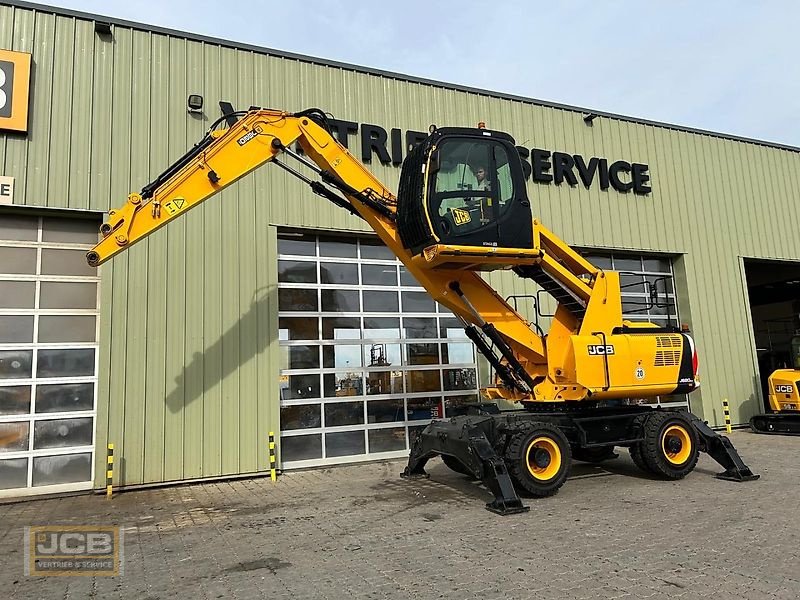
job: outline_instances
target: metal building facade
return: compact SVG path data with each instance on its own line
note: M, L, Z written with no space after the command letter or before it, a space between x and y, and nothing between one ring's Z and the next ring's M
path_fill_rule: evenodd
M480 120L532 147L648 164L653 192L644 196L584 186L528 184L536 216L561 237L576 246L674 255L681 319L692 327L700 354L702 388L692 396L692 409L715 425L721 423L720 399L730 398L734 423L743 423L760 408L756 363L742 257L799 261L800 153L795 149L607 115L584 122L585 111L311 59L112 20L111 35L97 34L93 16L15 2L0 3L0 48L32 53L31 102L27 135L0 133L0 174L16 178L15 205L105 212L122 204L130 191L139 189L194 143L218 115L218 101L229 101L238 109L256 105L295 110L317 106L341 119L424 133L431 123L473 127ZM279 170L267 166L101 268L101 316L96 448L115 442L122 485L262 472L268 464L267 434L278 427L277 229L282 226L345 231L364 229L359 221L318 198ZM531 291L508 273L489 276L505 295ZM373 159L369 167L391 187L396 187L399 169ZM200 93L206 101L203 115L186 114L187 95ZM105 481L105 466L99 460L94 471L98 487ZM350 140L351 151L361 153L358 135Z

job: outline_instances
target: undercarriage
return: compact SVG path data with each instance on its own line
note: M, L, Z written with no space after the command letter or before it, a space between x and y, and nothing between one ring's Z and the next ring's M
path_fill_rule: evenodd
M464 414L431 422L414 441L407 466L401 476L408 478L426 477L425 464L438 454L452 470L482 480L495 499L486 505L487 510L504 515L527 511L516 490L520 490L535 498L553 495L565 483L572 459L598 462L614 456L614 447L627 447L634 462L642 469L664 479L681 479L694 469L700 452L706 452L725 469L716 477L733 481L747 481L759 478L744 463L727 437L717 434L704 422L690 412L639 406L567 408L562 404L502 412L493 404L473 405Z

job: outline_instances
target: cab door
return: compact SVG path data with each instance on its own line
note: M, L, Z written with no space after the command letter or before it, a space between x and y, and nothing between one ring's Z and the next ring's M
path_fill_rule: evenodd
M444 136L430 156L427 211L432 231L441 244L464 246L503 247L532 247L532 219L519 157L512 144L503 140L496 140L483 136L461 136Z

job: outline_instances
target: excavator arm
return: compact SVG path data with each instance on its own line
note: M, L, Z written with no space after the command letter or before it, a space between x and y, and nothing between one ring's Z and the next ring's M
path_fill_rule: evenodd
M324 112L314 109L295 114L275 110L253 109L239 114L240 118L227 129L216 129L216 123L201 141L139 193L131 193L122 209L110 212L108 221L101 226L102 240L87 255L88 264L98 266L192 209L255 169L267 163L273 163L308 183L314 192L365 220L433 298L459 316L468 328L468 333L478 344L506 346L506 357L492 363L504 376L515 396L524 397L531 395L534 378L544 376L547 366L543 339L532 330L529 323L474 271L459 269L435 269L405 248L398 233L396 197L338 142L327 127ZM319 179L313 180L282 161L282 154L300 162L315 172ZM295 142L302 148L304 157L290 149ZM488 342L483 340L486 331L492 336Z

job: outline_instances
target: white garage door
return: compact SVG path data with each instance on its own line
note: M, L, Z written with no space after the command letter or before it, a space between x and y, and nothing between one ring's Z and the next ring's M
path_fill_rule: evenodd
M409 432L425 426L434 416L446 415L449 407L477 400L477 374L474 349L457 318L434 302L386 247L374 237L338 238L303 234L279 234L279 332L281 355L281 455L283 468L328 464L408 455Z
M0 213L0 497L5 496L84 489L90 489L93 469L97 384L98 340L98 279L96 270L86 264L85 253L97 239L98 220L12 215Z

